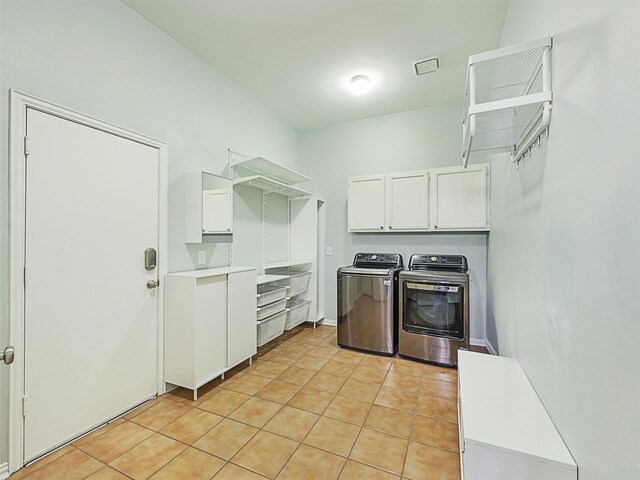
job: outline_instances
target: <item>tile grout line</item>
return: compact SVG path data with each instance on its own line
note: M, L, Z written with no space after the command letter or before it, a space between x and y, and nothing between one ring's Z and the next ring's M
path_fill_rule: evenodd
M348 454L347 453L346 459L338 475L338 479L341 476L347 463L350 459L352 453L364 427L364 425L373 407L374 403L372 402L366 415L355 439Z
M411 426L407 443L407 446L405 452L405 456L401 473L401 478L405 477L404 473L405 473L408 458L408 454L409 448L411 444L411 439L413 435L413 429L415 421L417 405L419 398L424 377L423 374L420 378L420 385L418 393L418 397L416 399L416 404L412 412L411 421Z
M150 406L130 418L123 417L131 413L131 411L119 417L126 422L139 426L152 432L151 436L158 434L180 444L185 447L180 453L158 468L153 474L154 475L163 469L190 448L204 453L218 459L224 463L214 476L216 475L229 464L236 465L240 468L247 468L233 462L233 458L252 440L262 431L272 434L284 439L297 442L296 447L283 464L275 475L277 477L289 463L293 457L303 444L343 459L344 461L337 476L342 475L347 464L350 460L361 465L365 465L378 471L387 473L388 471L372 465L364 464L350 458L359 438L365 428L398 438L403 436L366 426L365 425L375 405L396 410L406 412L403 408L378 404L376 402L384 386L393 390L411 392L411 388L403 388L396 385L385 384L390 378L390 373L397 374L401 380L403 376L420 378L419 386L416 393L416 403L411 411L411 426L407 440L401 477L405 474L408 453L415 427L416 414L437 421L457 426L457 422L453 422L437 417L432 414L426 415L417 412L417 401L422 394L448 401L456 400L445 394L433 394L441 391L435 383L436 388L427 390L425 380L455 385L455 382L425 374L426 365L422 365L421 375L394 371L394 367L402 364L397 362L400 357L389 357L390 362L386 362L384 358L362 353L361 357L355 362L346 358L335 358L341 352L352 352L349 350L344 350L337 346L334 341L327 342L333 332L328 333L317 341L307 329L303 329L298 333L293 335L262 354L257 354L253 367L243 366L243 370L237 370L227 382L223 381L202 396L201 400L196 404L177 395L173 396L170 392L149 401L153 401L159 398L158 405L164 401L169 399L190 409L157 430L144 426L134 419L155 406ZM195 446L200 439L208 434L226 419L256 428L256 431L229 460L223 459L207 451ZM358 427L357 434L345 458L327 450L304 443L322 417ZM338 397L345 399L360 400L340 393L349 381L364 383L375 387L375 393L369 405L361 425L351 423L350 421L332 417L325 414L328 409ZM205 432L201 434L190 444L166 434L160 431L179 421L195 409L219 416L221 420ZM299 442L276 432L265 430L266 426L270 423L272 419L281 413L285 406L298 410L316 415L314 422ZM279 408L260 428L241 420L237 420L229 417L247 403L252 397L277 404ZM220 415L201 408L201 404L214 397L221 391L228 391L248 396L245 400L225 415ZM320 413L288 404L299 392L306 388L330 395L328 402ZM297 392L283 403L256 396L260 391L276 380L297 387ZM255 392L251 394L227 388L247 375L251 374L257 377L268 379L267 383ZM308 385L319 373L342 380L342 382L336 392L329 392L312 387ZM292 367L306 370L313 373L302 385L278 378ZM377 379L371 382L371 377L367 380L360 379L366 377L366 373L359 378L354 378L357 367L369 368L373 372L380 369L379 363L388 363L385 369L385 373L381 382ZM258 367L260 360L283 366L284 370L275 377L261 375L251 371ZM330 362L338 362L352 367L347 376L337 375L332 372L323 371ZM323 365L318 370L295 364L305 358L312 358L324 361ZM107 468L113 468L108 464L72 444L72 450L51 462L55 462L76 449L94 459ZM263 358L273 352L272 356L279 352L287 355L288 363L274 362L269 358ZM456 452L415 440L415 443L437 449L441 451L455 454ZM111 462L128 453L151 437L147 437L134 445ZM102 437L116 426L99 435L82 445L88 444ZM293 345L305 345L296 351L286 350ZM312 351L318 349L330 349L334 352L329 358L323 350ZM23 478L31 476L36 470ZM371 363L367 362L367 358L372 359ZM300 350L307 350L301 354ZM262 477L262 473L255 472ZM305 341L306 337L311 337Z

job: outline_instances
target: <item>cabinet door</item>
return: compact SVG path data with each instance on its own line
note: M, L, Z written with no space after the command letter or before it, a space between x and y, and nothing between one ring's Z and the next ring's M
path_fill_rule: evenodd
M195 298L196 305L195 310L194 348L195 374L195 382L198 386L202 381L222 372L226 369L227 353L227 283L225 274L220 276L202 278L197 280ZM167 358L168 362L175 361Z
M348 196L349 231L380 231L386 229L385 214L385 175L370 175L370 176L349 177Z
M252 271L228 274L228 351L227 366L231 368L257 353L256 288L256 271Z
M431 185L432 191L431 199L432 209L432 219L435 230L489 230L489 196L488 192L489 178L489 164L471 165L465 169L457 167L452 168L434 169L430 171L432 181Z
M429 175L427 170L417 171L396 173L387 175L387 194L388 198L387 207L388 230L412 231L429 229Z
M231 192L227 189L217 189L213 190L203 190L203 233L232 233L232 217Z

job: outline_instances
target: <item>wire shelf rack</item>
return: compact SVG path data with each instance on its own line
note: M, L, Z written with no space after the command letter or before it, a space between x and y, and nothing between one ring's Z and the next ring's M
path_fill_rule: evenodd
M510 153L516 165L545 132L549 124L552 101L550 69L550 53L552 45L552 38L548 37L537 41L474 55L469 58L463 122L463 167L467 166L470 156L475 153Z

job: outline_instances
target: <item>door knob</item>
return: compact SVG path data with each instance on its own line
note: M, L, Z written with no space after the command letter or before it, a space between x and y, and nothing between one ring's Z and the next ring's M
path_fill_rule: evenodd
M153 289L158 287L160 283L160 281L158 280L150 280L148 281L147 281L146 285L148 289Z
M15 355L15 350L13 346L6 346L3 352L0 352L0 358L4 363L8 365L13 363Z

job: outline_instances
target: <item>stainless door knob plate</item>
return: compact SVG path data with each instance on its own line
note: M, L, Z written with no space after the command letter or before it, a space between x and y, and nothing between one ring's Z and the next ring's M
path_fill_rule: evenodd
M4 362L4 363L8 365L12 363L13 363L15 356L15 351L14 347L10 346L6 346L8 347L5 347L4 351L0 352L0 360Z
M158 287L160 283L159 280L151 280L147 281L146 285L148 289L153 289Z

